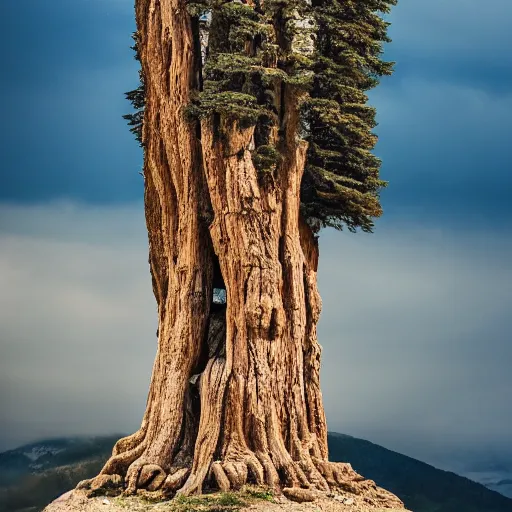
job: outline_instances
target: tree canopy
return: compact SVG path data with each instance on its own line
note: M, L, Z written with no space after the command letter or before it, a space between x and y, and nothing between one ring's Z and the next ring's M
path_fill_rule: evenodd
M282 156L278 137L273 136L280 127L279 108L284 87L293 88L300 99L301 137L308 142L307 160L301 187L301 209L304 217L315 231L326 225L341 229L372 231L374 219L382 214L378 191L387 184L379 178L380 160L372 152L377 141L375 133L375 109L369 106L366 92L377 85L380 77L391 74L393 63L382 60L383 44L390 41L387 35L388 22L382 16L390 11L397 0L267 0L262 8L259 2L254 6L236 1L204 0L187 4L194 26L200 27L200 18L208 14L208 41L205 59L201 59L202 68L200 86L186 114L193 120L213 116L235 119L241 127L255 126L254 140L251 149L254 163L261 173L277 173ZM125 117L141 145L145 93L143 72L140 87L126 94L136 110ZM137 34L133 34L136 44L133 48L137 53Z

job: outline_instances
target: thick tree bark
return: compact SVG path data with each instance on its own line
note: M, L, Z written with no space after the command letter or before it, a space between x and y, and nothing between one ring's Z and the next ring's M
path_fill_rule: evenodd
M284 157L276 174L258 174L249 151L255 128L241 128L236 122L211 117L198 124L186 121L183 112L198 84L198 54L193 25L182 0L137 0L136 7L140 53L147 95L143 139L145 146L145 206L149 243L149 259L159 317L158 346L144 418L139 432L116 443L112 456L92 485L125 478L127 493L141 488L187 494L201 492L205 486L235 490L247 482L265 484L294 496L299 488L326 491L333 486L371 491L376 504L401 502L358 476L347 464L328 463L327 430L320 388L320 347L315 333L321 307L316 281L319 245L309 226L300 219L300 187L308 145L297 138L298 94L288 85L281 90L282 118L277 148ZM226 289L226 306L212 303L213 287Z

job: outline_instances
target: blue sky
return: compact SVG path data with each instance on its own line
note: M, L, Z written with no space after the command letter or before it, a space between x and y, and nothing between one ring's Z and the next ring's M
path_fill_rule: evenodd
M483 13L480 4L472 0L450 2L409 0L397 7L391 16L393 44L388 47L387 58L397 61L396 73L371 94L372 102L379 108L379 134L381 138L377 151L384 161L382 175L391 185L383 194L383 203L388 215L407 215L455 224L467 219L480 225L507 227L511 209L508 205L512 185L508 152L508 114L511 104L512 68L509 55L511 44L509 38L511 6L504 0L491 0ZM130 108L121 93L137 84L136 64L128 47L134 26L131 2L123 0L60 0L47 4L32 0L6 3L8 23L3 34L6 44L13 43L13 50L5 55L6 79L0 85L1 96L8 99L4 106L2 183L0 200L30 203L65 198L98 204L122 203L141 199L142 188L139 174L141 155L120 118Z
M325 301L319 339L324 346L323 388L330 429L361 436L438 464L445 448L496 445L512 448L512 379L507 365L512 356L510 314L512 272L510 119L512 101L512 5L509 0L464 0L403 0L390 17L393 42L387 49L387 58L397 61L395 74L371 93L371 102L377 107L380 139L376 152L384 161L382 176L391 183L382 196L385 214L374 235L350 235L327 231L321 236L320 290ZM0 449L44 435L135 430L142 414L154 352L155 313L148 272L142 203L141 153L121 116L130 109L122 94L137 85L137 64L129 48L134 27L132 3L128 0L10 0L3 7L3 69L0 93L4 101L1 131L0 242L0 377L5 403L0 414ZM120 353L133 378L111 370Z
M6 3L8 23L2 36L16 49L6 54L7 79L0 84L2 97L9 99L4 107L5 121L2 128L3 152L2 178L4 182L0 192L0 199L9 201L36 202L65 197L86 202L103 203L134 201L141 198L142 184L140 175L141 155L126 129L121 115L130 109L122 94L137 84L137 68L130 48L130 36L134 29L133 10L128 3L91 0L58 0L50 4L33 0Z

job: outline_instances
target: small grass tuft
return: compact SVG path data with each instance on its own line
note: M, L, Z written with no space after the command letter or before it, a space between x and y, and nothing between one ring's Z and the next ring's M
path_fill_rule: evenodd
M261 500L265 501L274 502L274 493L271 488L250 486L245 486L242 490L242 496L254 500Z
M149 504L154 504L164 502L169 500L164 494L160 492L151 492L143 491L139 490L137 493L137 497L144 503Z
M129 508L130 506L130 505L126 500L124 497L117 497L113 500L116 505L122 508Z
M172 501L173 504L187 506L204 506L210 504L210 498L207 496L201 495L203 496L186 496L180 495L175 498Z
M236 493L226 492L225 493L196 496L179 496L170 502L172 512L239 512L241 507L247 506L247 503L240 498Z
M222 506L247 506L247 503L241 499L240 494L236 494L232 492L222 492L215 503Z

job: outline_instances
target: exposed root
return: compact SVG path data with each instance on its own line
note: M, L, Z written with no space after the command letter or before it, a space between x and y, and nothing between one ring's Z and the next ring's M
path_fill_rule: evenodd
M177 470L173 473L168 475L163 484L162 490L168 492L174 492L183 486L187 478L190 473L190 468L182 468Z
M126 475L126 488L125 493L128 495L132 495L136 493L138 489L145 489L149 491L157 491L162 487L166 480L167 474L160 465L148 462L141 458L134 462L129 468Z
M352 494L357 501L376 507L390 508L388 507L403 508L403 503L393 494L378 487L374 481L366 479L353 470L350 464L329 462L322 460L313 460L307 457L302 461L294 461L288 466L283 465L276 467L269 455L244 453L236 461L233 457L223 461L213 461L207 474L208 483L223 492L241 490L247 483L260 485L271 482L271 488L278 494L283 494L286 498L298 502L310 502L337 491L343 494ZM162 489L171 490L178 488L179 481L184 482L189 470L181 469L166 479ZM199 492L203 483L196 479L189 479L184 486L177 491L176 495L189 495ZM301 485L286 485L290 479L303 484ZM304 475L305 483L298 475Z
M247 467L242 463L231 462L227 462L223 464L223 468L229 480L232 489L237 490L241 488L247 481L247 473L248 475Z
M259 486L263 485L265 481L264 470L263 466L255 455L251 454L246 456L245 461L247 465L248 470L253 479L255 484Z
M325 480L329 487L334 487L338 484L335 477L334 472L334 468L333 464L325 461L316 460L315 464L319 471L323 476Z
M328 483L331 489L339 489L347 493L362 497L363 501L373 506L380 506L386 508L404 508L403 502L396 496L390 492L377 486L373 480L369 480L356 472L349 463L337 463L325 461L315 460L315 464Z
M164 470L159 466L155 464L144 465L140 473L137 485L140 488L145 488L149 491L155 491L159 489L162 485L166 479L166 474Z
M279 475L269 455L265 453L259 452L255 455L261 463L264 470L265 484L269 487L273 489L279 489L279 482L280 480Z
M141 456L145 449L145 444L144 442L132 449L123 453L120 453L111 457L107 462L103 468L100 473L101 475L124 474L129 466Z
M202 487L204 479L203 475L199 475L191 473L183 486L176 492L176 496L182 496L187 497L196 494L202 494Z
M327 481L323 474L319 471L312 461L309 455L305 460L300 463L300 465L307 477L312 487L326 492L330 491L330 486Z
M211 471L212 481L221 491L240 490L245 484L254 484L260 486L266 485L279 493L281 485L279 475L270 457L266 454L254 454L248 450L236 457L232 456L223 461L216 461L211 464Z
M88 497L93 497L100 494L111 495L111 496L120 494L122 491L124 480L122 476L117 474L109 475L103 475L101 474L92 479L80 481L76 488L76 489L85 490Z
M135 448L143 442L146 434L146 428L141 427L138 431L131 435L123 438L119 439L114 446L112 454L114 456L127 452Z
M278 476L279 487L283 484L288 487L298 487L309 488L311 484L300 466L299 462L294 461L282 443L275 443L275 445L271 447L271 456L272 463Z
M230 481L225 472L220 462L214 462L212 465L212 472L214 476L218 486L221 491L225 492L229 491L231 486Z
M294 487L295 488L284 488L283 493L287 498L293 501L300 502L311 502L318 498L319 494L309 489L298 488Z
M132 495L136 494L139 476L145 463L140 459L130 465L126 474L126 481L127 485L125 491L126 495Z
M240 450L235 456L234 451L222 461L215 461L195 475L189 467L172 467L169 474L158 464L150 463L143 457L136 460L129 466L124 479L120 474L101 474L93 479L80 482L76 489L85 489L89 497L101 494L118 495L125 488L125 494L129 495L147 491L151 495L173 496L198 494L202 493L204 483L223 492L240 490L247 484L265 485L294 502L310 502L320 498L330 492L339 492L343 495L351 494L357 502L374 507L403 509L403 503L393 494L377 486L373 480L366 479L355 471L349 463L335 463L320 459L312 458L307 454L300 461L292 460L290 454L284 461L265 453L253 453L248 450Z
M259 452L254 453L247 449L237 449L226 450L231 454L226 455L224 460L212 462L209 469L205 474L205 480L208 480L210 485L224 492L229 491L237 491L247 484L252 484L269 487L280 495L283 488L292 489L307 489L313 492L328 493L330 488L325 479L322 472L318 469L309 456L305 456L303 460L296 461L285 451L281 452L282 457L279 459L272 454ZM184 486L176 494L183 495L188 495L200 492L204 483L191 475ZM331 479L336 486L337 482ZM327 465L327 471L331 468Z
M167 480L167 474L160 465L148 462L141 458L134 462L129 468L126 475L126 485L125 494L129 495L133 495L140 489L144 489L151 492L159 490Z

